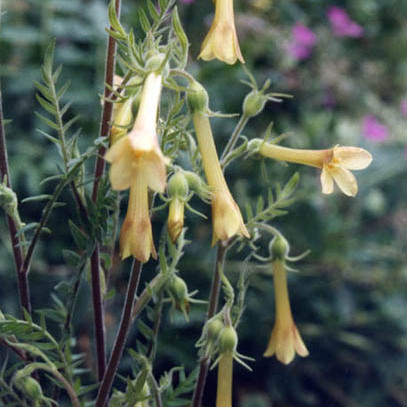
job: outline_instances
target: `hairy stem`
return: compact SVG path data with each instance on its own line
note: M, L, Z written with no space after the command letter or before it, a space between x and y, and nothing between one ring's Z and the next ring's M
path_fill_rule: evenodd
M218 245L215 266L210 293L206 321L213 317L217 311L221 281L221 275L223 272L225 259L228 248L228 242L224 241L220 241ZM210 356L206 356L201 359L199 370L198 377L193 396L191 407L201 407L207 376L210 364Z
M107 401L112 385L123 351L133 319L134 299L138 286L142 268L142 264L138 260L134 260L124 303L124 306L118 331L110 358L107 368L99 389L95 404L95 407L104 407Z
M98 364L98 374L99 380L102 380L105 372L105 343L104 314L99 271L100 265L99 246L97 242L91 258L91 280L94 318L95 334ZM103 105L101 122L99 134L99 138L108 136L110 129L113 107L113 103L107 99L110 94L109 86L112 89L115 69L116 47L116 43L113 37L109 35L107 46L105 69L105 82L104 95L105 99ZM94 179L92 195L93 202L96 202L99 188L99 183L104 171L105 165L104 156L106 147L102 146L99 149L94 170ZM121 0L115 0L115 8L117 16L120 19Z
M21 270L24 259L24 255L21 246L21 240L19 236L17 236L18 226L15 221L11 216L7 215L7 221L12 247L17 276L19 291L20 305L30 313L31 313L31 309L30 294L27 273L22 272ZM7 182L7 186L11 189L11 182L8 161L6 143L2 105L2 101L1 88L0 91L0 172L1 178L0 182L2 182L6 176ZM21 310L21 314L23 314L22 309Z

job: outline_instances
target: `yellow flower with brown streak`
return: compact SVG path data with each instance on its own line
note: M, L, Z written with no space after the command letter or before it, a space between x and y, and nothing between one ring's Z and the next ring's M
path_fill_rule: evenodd
M206 61L216 58L228 64L234 64L238 59L243 63L245 62L240 50L240 49L235 26L234 15L233 0L216 0L215 5L215 16L210 29L202 44L201 51L199 57Z
M296 353L303 357L308 356L309 352L304 344L293 319L291 309L288 291L285 263L283 259L277 259L273 261L273 273L274 283L276 319L268 345L264 355L266 357L276 356L279 361L285 364L289 364L294 358Z
M223 174L218 157L213 137L209 119L205 114L197 111L193 113L193 120L206 176L212 195L212 204L213 237L212 242L213 246L219 240L227 240L235 235L244 236L249 238L250 236L246 228L239 208L232 196L230 192Z
M330 149L320 150L309 150L293 149L280 146L255 140L259 145L259 153L266 157L273 158L278 160L297 163L316 167L322 169L321 177L322 193L327 194L331 194L334 189L334 182L345 195L350 196L355 196L358 191L358 187L356 179L350 170L361 170L367 168L370 164L372 160L371 154L364 149L356 147L342 146L336 146Z
M144 82L139 107L134 125L131 131L126 135L113 144L107 152L105 158L111 165L110 172L110 179L113 190L125 190L130 188L138 172L142 173L148 187L157 192L164 192L166 181L166 165L168 161L162 153L159 144L157 134L157 115L161 92L162 84L162 75L155 72L151 72L147 76Z
M155 260L157 256L153 240L152 229L149 212L148 193L147 181L143 172L137 170L130 189L130 194L127 212L120 234L120 248L122 260L132 255L132 256L144 263L148 261L151 255Z

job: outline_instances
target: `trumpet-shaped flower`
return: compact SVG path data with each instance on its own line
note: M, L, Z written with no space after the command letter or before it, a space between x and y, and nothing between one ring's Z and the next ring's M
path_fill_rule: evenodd
M275 298L275 305L276 319L268 345L264 355L266 357L276 356L279 361L285 364L289 364L294 358L296 353L303 357L308 356L308 351L298 331L293 319L290 304L284 260L278 259L273 262L273 271Z
M141 262L147 262L151 256L155 259L157 256L153 241L152 230L149 212L147 180L142 172L137 171L130 189L129 203L126 216L120 232L120 248L122 259L129 257L131 255Z
M125 190L130 188L137 173L141 172L146 180L146 184L153 190L159 192L164 192L166 181L166 165L168 160L163 155L159 146L156 128L157 113L159 104L162 85L162 75L152 72L147 75L143 86L139 108L133 129L124 137L120 139L112 145L106 154L105 158L111 164L110 173L110 179L113 190Z
M336 146L330 149L322 150L304 150L287 148L267 143L259 143L259 153L263 156L283 161L292 162L317 167L322 169L321 177L322 191L325 194L332 194L335 182L342 192L348 196L356 196L358 188L356 179L350 170L361 170L367 168L370 164L372 160L371 154L367 151L361 148L344 146Z
M215 16L210 29L205 39L202 44L201 51L199 57L206 61L211 60L216 58L228 64L234 64L238 59L243 63L245 62L241 53L237 36L234 19L234 15L233 0L216 0L215 7Z
M233 198L226 183L218 158L210 124L209 119L206 115L200 112L193 112L193 120L207 180L212 193L212 207L213 237L212 244L214 244L219 240L226 240L236 235L250 237L250 236L244 224L240 210Z
M216 407L232 407L232 393L233 371L233 352L227 352L222 355L219 361L218 370L218 377L217 392Z

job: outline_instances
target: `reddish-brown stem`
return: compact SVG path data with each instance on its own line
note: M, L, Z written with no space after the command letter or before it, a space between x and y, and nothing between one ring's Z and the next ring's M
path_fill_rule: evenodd
M95 336L98 365L98 377L101 381L105 372L105 365L106 361L105 352L105 338L103 302L100 283L100 269L99 246L97 242L95 249L91 257L91 280L94 318ZM109 36L107 46L105 69L105 81L104 96L105 98L103 106L100 126L99 137L105 137L109 134L113 108L113 103L106 99L110 95L109 87L112 88L115 70L116 48L116 43L113 37ZM103 175L105 164L104 157L105 149L102 145L99 149L94 170L94 179L92 195L93 203L97 200L99 184L100 179ZM115 0L115 8L118 19L120 18L121 0Z
M209 299L206 322L213 317L217 311L221 281L221 270L223 270L227 249L228 251L228 242L224 241L220 241L218 245L217 253ZM201 359L197 381L192 400L192 407L201 407L207 376L211 360L209 356L206 356Z
M27 273L21 270L23 264L24 258L20 239L17 235L18 228L16 222L11 216L7 215L7 221L12 247L18 282L20 303L21 307L26 309L31 314L31 307L30 296ZM0 182L3 182L6 176L7 182L7 186L11 189L11 182L8 162L5 131L4 126L1 89L0 90L0 173L1 177Z
M134 260L125 299L119 328L107 368L99 389L95 404L95 407L104 407L107 401L112 385L123 351L128 335L129 330L133 320L132 316L133 314L135 296L139 283L142 268L142 264L138 260Z

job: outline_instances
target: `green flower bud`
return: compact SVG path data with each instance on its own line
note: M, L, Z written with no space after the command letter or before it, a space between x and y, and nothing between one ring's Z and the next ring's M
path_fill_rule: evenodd
M155 71L159 70L165 58L165 54L155 54L148 58L146 65L147 72L148 71ZM167 76L169 72L169 67L168 63L166 63L161 73L163 76Z
M247 146L247 150L249 154L254 154L259 152L260 147L264 140L257 138L249 141Z
M280 236L277 236L270 242L269 249L273 259L275 259L284 260L288 254L289 250L289 245L287 241L284 237Z
M27 394L28 396L34 400L38 400L43 396L42 389L39 383L33 378L28 375L25 370L21 370L16 373L15 379L15 383L17 387L23 392Z
M16 213L18 203L17 202L17 197L14 191L10 188L4 183L0 183L0 207L2 207L6 212L9 216L14 217Z
M189 107L193 113L204 113L208 110L209 100L208 95L204 87L198 82L194 81L188 88L187 96L187 100Z
M246 117L250 118L256 116L261 113L265 105L266 99L263 94L259 92L260 91L254 89L245 97L243 105L243 113Z
M222 330L219 335L219 342L218 340L220 354L228 353L232 353L236 350L238 341L238 337L235 329L231 326L227 326L222 329Z
M206 324L207 334L208 341L215 342L218 338L220 333L224 327L224 325L221 320L218 317L217 319L211 320Z
M202 198L206 199L210 199L211 195L209 188L202 179L202 178L193 172L189 171L184 171L184 175L188 183L190 188L195 192Z
M183 172L179 171L172 175L168 182L168 193L170 198L176 198L174 197L182 198L186 198L189 192L188 182Z
M176 302L180 304L180 305L184 305L185 301L187 301L188 295L188 289L186 284L184 280L178 276L174 276L171 280L169 286L169 290L170 292L173 296Z

